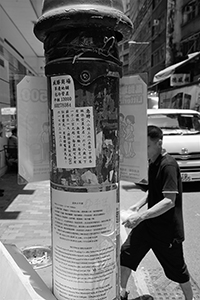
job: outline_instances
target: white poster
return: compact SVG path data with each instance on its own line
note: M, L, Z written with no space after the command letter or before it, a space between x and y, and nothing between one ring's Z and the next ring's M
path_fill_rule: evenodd
M116 299L116 276L117 272L116 255L116 237L117 233L116 224L117 207L116 202L116 190L94 193L73 193L52 189L52 218L53 222L52 226L53 230L53 256L54 266L53 270L54 286L54 295L60 300L79 300L88 299L100 300Z
M133 76L126 76L121 79L120 84L120 114L119 118L120 124L120 180L130 181L135 183L142 182L147 182L147 84L143 81L139 75L135 75Z
M93 107L78 107L74 108L69 108L53 109L54 116L55 136L56 144L57 168L80 168L95 167L96 165L95 145L94 138L94 130L93 111Z
M39 77L25 76L21 82L17 86L17 109L18 131L18 145L19 175L28 182L40 181L49 179L49 127L48 116L47 93L47 85L45 77Z

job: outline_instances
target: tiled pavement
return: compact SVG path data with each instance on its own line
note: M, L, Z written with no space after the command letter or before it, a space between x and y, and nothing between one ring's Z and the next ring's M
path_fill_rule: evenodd
M34 183L29 183L25 185L19 185L17 175L16 173L8 173L0 178L0 189L4 189L4 196L0 197L0 241L5 244L14 244L21 250L29 246L51 246L51 223L50 200L49 181L38 182ZM37 272L49 288L52 289L51 275L52 271L52 266L36 270ZM139 298L133 281L130 288L135 299Z
M21 248L31 245L51 245L51 232L50 209L49 181L46 181L34 183L29 183L26 185L18 185L17 173L8 173L0 178L0 189L4 189L4 196L0 198L0 239L2 243L7 243L14 244Z
M0 178L0 189L4 189L4 196L0 197L0 239L2 243L15 244L20 250L28 246L51 246L51 223L50 198L49 181L38 182L34 183L29 183L25 185L19 185L18 182L16 173L8 173ZM181 300L184 299L182 294L179 288L163 276L162 270L157 266L153 269L146 269L144 265L139 271L138 276L132 277L129 283L130 294L128 299L135 300L148 300L152 299L156 300L177 299ZM46 268L40 269L37 272L51 290L52 266ZM195 299L200 299L200 291L197 285L192 281L195 297ZM150 293L153 297L149 296Z

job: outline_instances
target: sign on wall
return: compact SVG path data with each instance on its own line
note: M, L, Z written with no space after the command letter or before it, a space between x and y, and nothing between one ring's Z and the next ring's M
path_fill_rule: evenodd
M170 77L170 85L173 86L182 86L180 85L188 84L190 81L190 74L172 74Z

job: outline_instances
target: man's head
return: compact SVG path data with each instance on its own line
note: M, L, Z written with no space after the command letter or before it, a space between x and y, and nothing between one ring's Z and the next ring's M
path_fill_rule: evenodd
M12 131L12 135L17 136L17 128L13 128Z
M156 160L158 156L162 153L162 143L163 135L162 131L159 127L151 125L149 126L148 127L148 132L147 134L148 138L147 142L148 148L147 152L148 154L148 159L153 162L154 161Z

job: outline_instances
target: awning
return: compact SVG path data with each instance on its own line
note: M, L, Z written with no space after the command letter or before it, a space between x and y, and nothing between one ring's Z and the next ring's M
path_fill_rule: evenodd
M168 67L160 71L156 74L154 75L153 82L158 83L162 81L167 79L168 78L173 74L174 74L177 68L184 65L197 56L200 55L200 52L196 52L194 53L188 54L188 58L187 59L175 64Z

